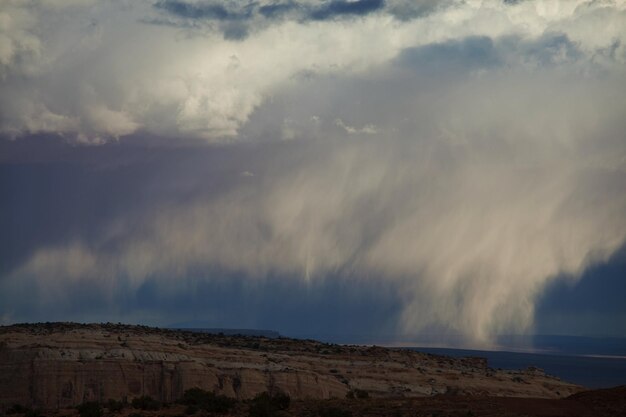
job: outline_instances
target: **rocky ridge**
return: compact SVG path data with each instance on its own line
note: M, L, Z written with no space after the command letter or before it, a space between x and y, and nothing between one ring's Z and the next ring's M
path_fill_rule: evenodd
M548 375L536 368L515 371L491 369L483 358L453 358L410 351L369 346L352 346L328 344L307 340L198 333L118 324L43 323L0 327L0 409L16 404L52 409L68 407L87 401L127 400L146 395L163 402L170 402L180 398L186 389L197 387L239 399L250 399L260 392L280 390L295 398L345 398L349 391L367 392L370 397L424 397L438 394L455 395L482 395L514 397L561 398L579 392L582 388Z

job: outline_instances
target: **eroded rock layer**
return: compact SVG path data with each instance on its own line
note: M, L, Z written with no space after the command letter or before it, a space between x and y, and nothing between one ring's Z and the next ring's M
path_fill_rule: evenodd
M481 358L454 358L379 347L333 345L307 340L215 335L124 325L102 324L47 323L0 327L0 408L16 404L52 409L72 406L86 401L127 400L146 395L165 402L175 401L189 388L198 387L240 399L248 399L261 392L280 389L294 398L343 398L350 390L362 390L375 397L414 397L438 394L514 396L521 397L558 398L580 391L580 387L547 375L535 368L519 371L494 370Z

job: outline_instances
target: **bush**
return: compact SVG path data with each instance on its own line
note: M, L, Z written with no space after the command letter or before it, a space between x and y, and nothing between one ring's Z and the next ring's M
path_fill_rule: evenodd
M110 398L106 404L106 407L110 413L120 413L127 405L126 401L118 401L111 399Z
M286 394L279 392L272 394L266 392L259 394L252 400L249 411L249 417L273 417L279 415L279 412L288 408L290 404L290 397Z
M330 406L326 407L321 407L318 411L318 413L319 417L352 417L352 413L348 410L345 410L341 408Z
M102 417L102 409L101 405L97 402L86 402L78 406L77 409L81 417Z
M9 408L6 412L7 415L14 414L25 414L32 410L31 409L20 404L15 404Z
M25 417L43 417L43 413L39 410L35 409L28 409L28 410L25 415Z
M206 391L199 388L193 388L186 391L178 402L188 406L187 411L186 409L187 414L194 414L199 409L212 413L225 413L232 409L236 402L234 399L221 395L217 395L211 392Z
M149 396L141 396L143 397L138 397L132 400L132 404L133 408L144 410L159 410L161 407L161 403Z
M367 391L359 389L355 389L354 392L354 396L358 399L365 399L369 398L369 394Z

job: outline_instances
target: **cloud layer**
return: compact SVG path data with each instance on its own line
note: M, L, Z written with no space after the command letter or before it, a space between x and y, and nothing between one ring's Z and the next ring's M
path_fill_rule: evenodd
M93 184L109 184L100 191L122 207L76 227L73 233L31 243L0 281L5 315L21 310L12 300L25 288L38 288L37 302L44 305L66 297L67 289L83 285L96 287L107 305L120 305L120 289L133 293L156 281L163 294L181 292L190 278L211 281L217 275L242 275L247 283L273 278L314 284L329 279L389 285L398 304L397 330L410 335L434 327L462 334L475 343L489 343L496 334L531 331L536 301L551 280L564 274L575 280L590 265L607 260L626 241L626 49L626 5L620 2L467 1L463 2L344 1L265 3L230 3L163 0L156 2L4 2L0 17L6 24L0 33L0 129L14 141L27 141L28 134L59 133L70 143L103 144L94 159L75 156L86 168ZM106 180L112 167L133 166L142 174L132 190L142 193L143 204L135 202L134 193L118 194L110 190L125 179ZM173 142L192 147L174 158L167 149ZM130 140L138 140L142 151L129 162ZM118 138L122 156L104 156ZM154 152L162 156L149 168Z
M463 43L467 37L502 43L501 53L505 54L507 38L527 44L525 51L515 47L509 56L500 57L505 65L541 66L547 60L567 62L577 57L586 63L624 65L624 5L620 2L522 2L512 5L497 1L444 3L390 1L386 3L367 0L352 2L227 3L177 0L123 2L29 1L9 0L0 7L0 51L1 103L0 128L10 136L40 132L59 132L76 141L98 143L142 130L163 135L196 137L211 141L233 140L255 111L298 74L334 75L359 74L391 60L405 49L457 41ZM459 71L486 58L476 54L477 50L456 51L451 48L443 53L455 54ZM535 44L535 40L551 36L552 44Z

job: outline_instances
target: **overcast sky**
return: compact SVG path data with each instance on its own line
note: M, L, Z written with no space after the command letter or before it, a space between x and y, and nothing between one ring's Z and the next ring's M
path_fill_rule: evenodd
M410 339L425 335L455 335L470 345L490 345L499 334L626 335L626 85L626 1L486 0L259 0L4 0L0 5L0 321L121 321L160 325L195 322L209 327L264 327L290 334L347 334Z

